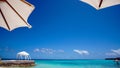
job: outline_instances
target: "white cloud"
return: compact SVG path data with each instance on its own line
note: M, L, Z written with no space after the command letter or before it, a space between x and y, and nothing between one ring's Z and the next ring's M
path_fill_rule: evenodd
M114 50L116 49L112 49L110 53L106 53L106 55L113 56L115 56L120 55L120 49L118 49Z
M115 49L110 50L114 53L118 54L119 56L120 54L120 49L114 50Z
M38 49L40 48L36 48L34 51L34 52L38 52L48 54L59 53L63 53L65 51L63 50L56 50L48 48L44 48Z
M81 55L89 55L89 52L85 50L80 50L74 49L73 51Z
M40 51L37 47L34 51L35 52L39 52Z

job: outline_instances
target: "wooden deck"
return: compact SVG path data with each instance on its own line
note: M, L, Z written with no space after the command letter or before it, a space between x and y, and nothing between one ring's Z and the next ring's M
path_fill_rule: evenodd
M26 66L24 67L31 66L35 66L35 64L34 60L4 60L0 61L0 67L4 67L13 66L23 67Z

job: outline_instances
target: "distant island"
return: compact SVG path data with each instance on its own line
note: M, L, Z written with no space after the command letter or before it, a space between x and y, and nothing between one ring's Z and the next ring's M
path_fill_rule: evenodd
M117 60L115 59L120 60L120 57L115 57L117 58L105 58L105 60Z

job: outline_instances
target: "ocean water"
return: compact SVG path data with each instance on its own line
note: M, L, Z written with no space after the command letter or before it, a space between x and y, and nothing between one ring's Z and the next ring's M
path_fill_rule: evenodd
M11 67L14 68L120 68L120 65L117 65L116 62L115 62L112 60L35 60L36 64L36 66L30 67Z
M116 62L115 62L112 60L36 60L36 66L32 68L120 68L120 65L117 65Z

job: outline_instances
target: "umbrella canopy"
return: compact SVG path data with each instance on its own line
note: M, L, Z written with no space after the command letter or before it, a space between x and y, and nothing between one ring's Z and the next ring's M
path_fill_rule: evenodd
M92 6L97 9L100 9L112 6L120 4L120 0L81 0L81 1L86 3Z
M26 1L24 0L0 0L0 27L2 27L10 31L16 28L21 27L26 27L31 28L31 26L28 22L27 24L27 20L29 16L34 9L34 6Z
M20 59L26 59L24 60L28 59L28 60L32 58L30 57L29 53L25 52L27 51L23 51L18 53L17 54L17 58Z

